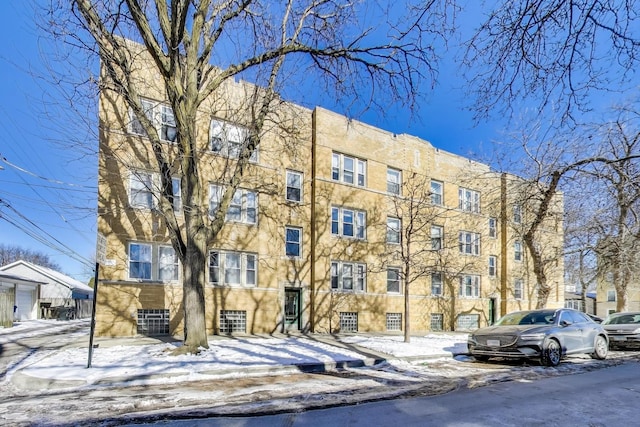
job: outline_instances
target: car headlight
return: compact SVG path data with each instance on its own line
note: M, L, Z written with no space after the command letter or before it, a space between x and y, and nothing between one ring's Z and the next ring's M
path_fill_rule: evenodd
M524 334L520 336L521 341L522 340L531 341L539 341L544 339L546 334L542 333L532 333L530 334Z
M640 334L640 328L638 328L636 329L631 333L637 334Z

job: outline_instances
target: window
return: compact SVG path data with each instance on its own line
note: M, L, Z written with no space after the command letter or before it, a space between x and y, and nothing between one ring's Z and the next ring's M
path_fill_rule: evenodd
M130 243L129 246L129 278L134 279L151 280L152 266L152 244Z
M170 317L168 309L137 309L137 334L142 335L150 336L165 335L169 335L169 323Z
M514 244L514 260L518 261L522 261L522 243L519 241L515 241Z
M607 293L607 302L615 302L616 300L616 291L614 290L608 290Z
M364 211L358 211L337 207L332 207L332 211L331 215L332 221L332 226L331 230L333 235L345 237L353 237L359 239L365 239L366 221L366 215Z
M232 222L238 222L250 224L257 224L257 194L253 191L245 189L237 189L230 203L226 216L226 220ZM219 185L211 184L209 191L209 216L213 217L218 208L221 199L223 194L224 188Z
M402 174L401 171L387 167L387 192L391 194L400 195L401 193Z
M524 281L521 279L516 279L514 283L514 298L517 300L521 300L523 299L524 291Z
M339 312L340 320L340 332L358 332L358 312Z
M457 319L457 325L456 330L474 330L479 328L479 314L460 314Z
M161 105L161 139L166 141L175 142L177 138L177 131L174 114L172 108L166 105Z
M432 272L431 275L431 294L434 296L442 296L443 294L443 273L441 272Z
M302 237L302 229L297 227L286 227L285 232L286 236L285 249L286 256L295 257L301 257Z
M177 130L174 113L171 107L167 104L155 103L146 99L141 99L141 104L146 116L152 123L159 135L161 140L171 142L175 142L177 138ZM135 114L130 109L130 132L138 135L147 136L142 124Z
M397 218L387 217L387 243L400 244L401 228L401 220Z
M439 226L431 226L431 244L432 250L439 250L443 249L443 227Z
M387 331L401 331L402 329L402 314L400 313L386 313L386 325Z
M130 132L134 134L145 136L147 135L141 123L133 111L134 110L130 110ZM148 100L144 99L140 99L141 103L144 113L149 120L153 123L154 121L154 106L152 102Z
M431 203L435 205L442 205L443 203L443 183L439 181L433 181L432 179L431 184Z
M431 331L443 331L443 318L444 320L443 314L439 313L435 313L430 315L430 325Z
M489 256L488 259L488 274L493 277L496 276L497 272L497 257L495 256Z
M249 132L247 128L241 127L221 120L213 119L210 125L210 147L212 152L230 158L239 158L245 143L249 136ZM258 158L258 150L256 147L249 157L249 161L253 162L257 162Z
M179 276L179 263L177 255L171 246L146 243L131 242L129 245L129 279L163 281L161 282L177 281Z
M256 286L257 282L257 255L251 253L237 252L226 252L214 250L209 252L209 282L215 285L226 286Z
M400 293L400 270L397 268L387 268L387 293Z
M178 258L173 247L169 246L158 246L158 279L161 281L178 281Z
M220 321L219 330L221 334L230 334L236 332L246 333L246 311L234 310L220 310Z
M172 178L172 183L173 205L173 209L175 213L181 211L182 207L181 183L180 178Z
M464 275L460 277L460 283L459 296L467 298L478 298L480 294L480 276L474 275Z
M470 255L474 255L476 256L480 254L480 235L477 233L463 231L459 233L459 247L460 253Z
M143 172L132 172L130 176L130 182L129 203L131 207L152 209L154 205L153 194L153 178L151 173Z
M497 218L492 217L490 218L489 219L489 237L494 238L498 237L497 236Z
M294 202L302 202L302 190L303 174L298 172L290 171L286 171L286 200Z
M331 264L331 289L339 291L351 291L364 292L366 289L366 266L365 264L334 261Z
M332 179L335 181L339 181L348 184L354 184L360 186L366 186L366 161L352 157L337 153L333 153L332 158Z
M522 210L520 205L514 205L513 208L513 222L519 224L522 222Z
M464 188L459 188L459 209L466 212L476 213L480 213L480 193L476 191Z

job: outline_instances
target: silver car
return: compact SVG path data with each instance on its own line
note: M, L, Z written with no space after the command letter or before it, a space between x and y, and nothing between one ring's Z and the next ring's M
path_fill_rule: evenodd
M609 341L607 334L604 328L583 313L572 309L542 309L535 310L512 312L502 317L492 326L478 329L469 335L468 342L469 352L478 360L484 361L492 357L511 358L538 358L544 366L557 366L565 355L585 353L596 359L603 359L607 358Z
M609 336L610 344L611 349L626 347L640 347L640 312L621 312L609 315L602 323Z

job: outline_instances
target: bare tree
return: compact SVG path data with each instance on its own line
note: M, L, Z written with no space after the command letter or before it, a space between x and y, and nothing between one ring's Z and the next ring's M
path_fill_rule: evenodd
M49 268L53 270L60 271L61 267L56 263L50 259L49 255L41 252L28 249L15 245L10 245L0 244L0 267L16 261L23 260L38 265Z
M617 311L623 311L628 309L627 291L629 286L638 276L638 250L640 246L640 165L637 160L640 153L640 131L633 120L637 122L638 114L630 116L624 112L618 119L606 125L601 133L603 148L620 160L616 162L598 164L591 174L598 186L600 197L599 208L593 222L599 229L599 239L596 248L599 260L600 274L612 273L612 281L616 291Z
M578 113L590 110L598 99L594 95L614 92L622 94L638 90L634 72L640 60L640 17L637 12L637 4L624 0L535 0L515 2L505 0L498 3L468 43L465 59L470 68L471 89L479 96L475 105L478 115L485 115L495 109L515 111L521 100L533 100L540 111L550 105L566 119L577 120Z
M447 1L430 1L407 7L408 15L402 16L392 10L392 2L369 4L335 1L311 0L278 4L255 0L143 1L73 0L70 12L65 2L53 5L50 12L66 41L100 58L103 72L99 90L120 93L146 132L153 148L155 167L161 178L161 195L158 208L183 268L185 348L189 352L207 346L203 289L207 248L222 228L227 208L267 127L277 121L274 112L281 103L279 91L313 77L325 82L328 92L340 98L360 100L359 105L372 106L402 100L415 101L420 80L433 79L437 57L433 48L435 40L445 35ZM229 166L228 179L214 218L210 221L202 204L203 184L200 169L200 153L196 144L196 114L205 101L217 96L227 82L242 77L256 84L256 89L245 102L249 134L242 145L237 161ZM162 83L164 94L173 111L176 131L177 168L161 142L161 135L146 115L136 74L138 52L126 38L140 41ZM172 173L180 174L183 224L179 225L172 207ZM367 98L362 97L362 88L366 88ZM367 23L365 16L375 20Z
M410 342L411 329L410 300L412 285L422 279L431 275L434 265L433 252L441 249L441 244L432 243L432 225L437 224L443 210L431 203L430 178L412 171L404 180L402 184L390 190L392 195L390 214L387 220L387 243L385 252L383 256L383 267L390 265L399 265L397 283L403 287L402 292L404 296L404 342ZM443 236L435 236L436 239ZM434 240L434 243L442 240Z

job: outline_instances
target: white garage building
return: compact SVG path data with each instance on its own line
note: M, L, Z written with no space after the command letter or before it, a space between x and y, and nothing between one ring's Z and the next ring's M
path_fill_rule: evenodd
M13 273L0 271L0 326L8 327L12 325L14 320L30 320L38 318L38 305L40 286L44 283Z

